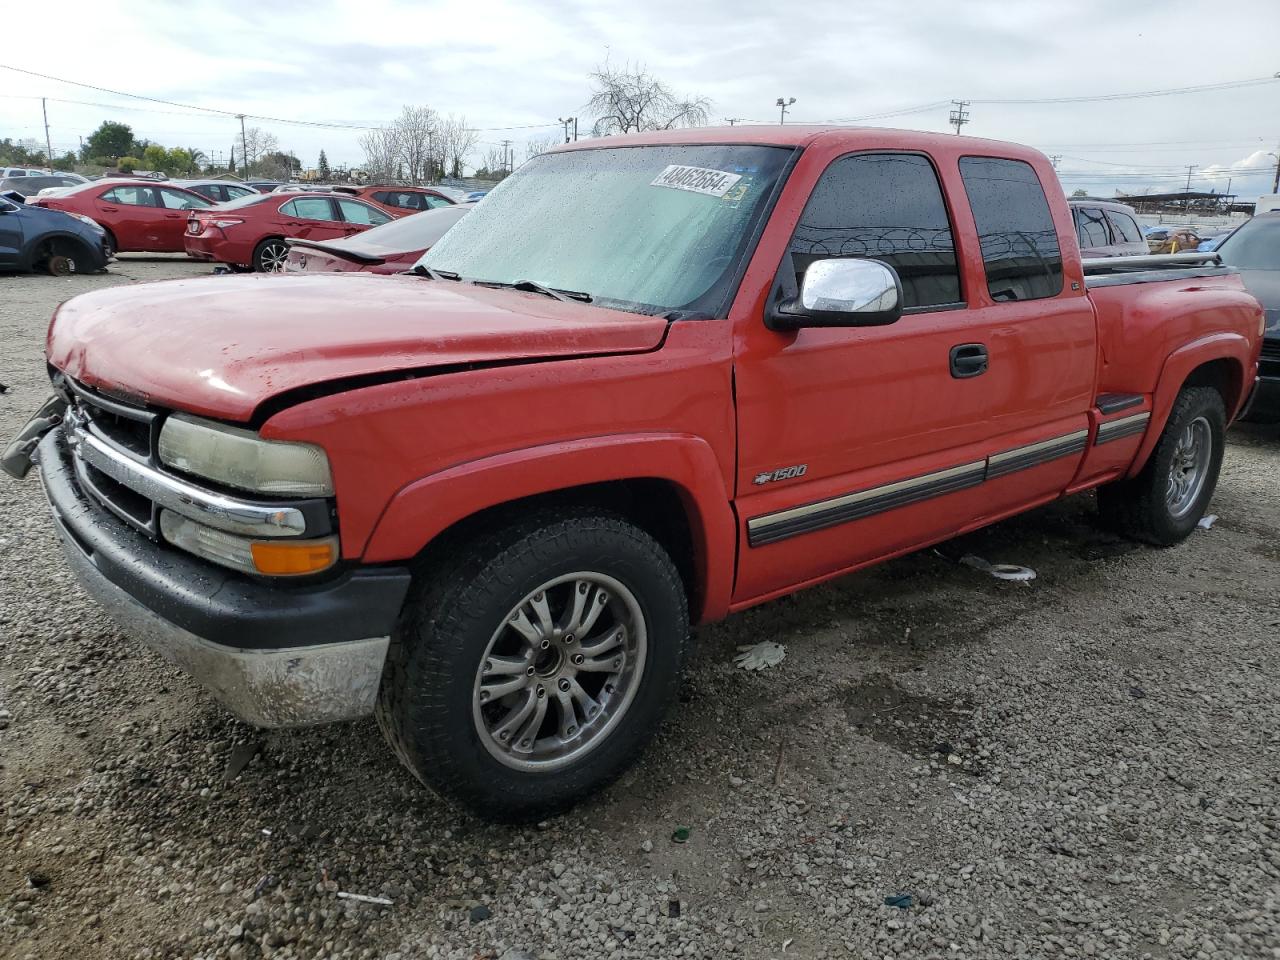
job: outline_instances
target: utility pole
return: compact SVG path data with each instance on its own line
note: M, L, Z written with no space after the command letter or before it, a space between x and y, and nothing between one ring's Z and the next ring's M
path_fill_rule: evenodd
M245 115L241 114L236 116L239 119L242 130L242 154L241 163L242 169L246 177L248 176L248 163L247 136L245 132Z
M969 123L969 114L966 108L970 105L970 101L957 100L953 100L952 103L955 109L950 112L949 119L949 124L954 125L956 134L959 135L962 125Z
M1184 200L1184 212L1189 218L1190 202L1190 184L1192 175L1195 165L1190 163L1187 168L1187 178L1185 192L1188 196Z
M787 100L780 96L774 104L780 108L780 124L785 124L785 118L788 108L796 102L796 97L791 97Z
M504 177L510 174L511 170L511 162L508 158L512 141L508 139L502 141L503 153Z
M1061 155L1050 155L1051 164L1055 171L1057 171L1061 159Z
M557 118L564 125L564 143L570 143L570 126L572 126L573 132L572 139L576 141L577 137L577 117Z
M746 118L729 117L725 119L731 127L736 125L737 122L743 122Z
M44 120L44 127L46 135L46 149L47 147L46 159L52 172L53 166L53 157L47 115L46 99L42 97L42 112Z
M573 124L573 139L575 143L578 139L578 119L576 116L572 118Z
M1273 194L1280 193L1280 147L1278 147L1277 153L1273 155L1277 160L1275 176L1273 182Z

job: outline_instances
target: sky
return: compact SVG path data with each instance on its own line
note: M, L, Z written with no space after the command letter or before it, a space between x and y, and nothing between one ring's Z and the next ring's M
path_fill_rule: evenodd
M1280 146L1280 80L1225 90L1087 103L990 103L982 101L1111 95L1273 77L1280 69L1280 4L1273 0L1236 0L1220 24L1186 2L1111 2L820 0L784 5L753 0L562 0L327 3L321 0L205 5L141 0L119 5L61 0L57 24L26 32L0 50L1 65L189 105L277 118L246 121L272 133L309 167L323 148L331 164L360 165L359 128L388 122L407 103L465 116L482 140L471 165L479 165L484 151L509 138L518 163L529 140L562 134L557 118L578 115L583 136L590 130L588 73L599 63L641 64L677 91L711 98L713 121L777 122L776 99L795 97L788 122L842 121L932 104L914 112L863 121L868 124L948 132L949 99L972 100L965 134L1026 143L1059 158L1063 188L1098 195L1184 188L1191 166L1191 188L1235 193L1249 200L1269 191ZM225 158L240 130L235 117L134 100L0 68L0 137L45 139L39 98L46 97L54 152L72 149L104 119L130 123L137 137ZM340 129L292 124L278 120L349 125Z

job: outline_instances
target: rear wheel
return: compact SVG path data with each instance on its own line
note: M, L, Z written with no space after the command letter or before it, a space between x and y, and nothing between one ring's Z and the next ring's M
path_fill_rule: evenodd
M283 267L288 255L288 247L286 241L281 238L269 238L260 242L255 249L253 256L253 269L259 272L279 272Z
M1216 389L1205 387L1190 387L1179 393L1164 429L1145 467L1136 477L1104 486L1098 490L1099 507L1103 518L1109 525L1134 538L1160 546L1169 546L1180 542L1194 530L1206 509L1215 489L1223 455L1226 425L1225 404Z
M674 563L646 532L611 514L568 515L561 512L510 525L450 555L447 563L421 573L387 657L377 711L380 726L404 763L423 783L491 820L529 820L559 811L620 775L648 743L674 694L688 628L686 597Z

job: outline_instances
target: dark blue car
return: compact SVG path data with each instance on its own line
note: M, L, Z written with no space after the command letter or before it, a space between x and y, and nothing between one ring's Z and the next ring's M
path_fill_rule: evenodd
M10 195L0 195L0 271L18 271L45 270L56 276L94 272L105 268L107 261L103 245L105 234L102 228L88 218L56 210L26 205Z

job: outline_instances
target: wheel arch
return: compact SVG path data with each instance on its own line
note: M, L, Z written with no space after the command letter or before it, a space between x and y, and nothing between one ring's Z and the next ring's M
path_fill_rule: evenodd
M1141 472L1157 443L1180 391L1188 386L1206 386L1217 390L1222 397L1229 424L1239 412L1245 401L1249 384L1246 371L1251 360L1252 346L1246 338L1238 334L1219 333L1187 344L1169 356L1163 367L1152 398L1152 415L1149 427L1127 475L1132 477Z
M393 562L435 554L489 526L541 509L582 507L606 509L622 515L654 537L673 558L685 584L695 622L719 618L727 612L735 567L736 525L725 481L709 445L701 438L644 436L580 441L512 452L474 461L428 476L402 489L384 511L364 548L364 562Z
M52 248L54 244L65 243L73 245L93 259L93 251L87 242L82 238L72 233L65 231L51 231L36 236L27 244L21 262L26 270L34 269L44 256L57 252Z

